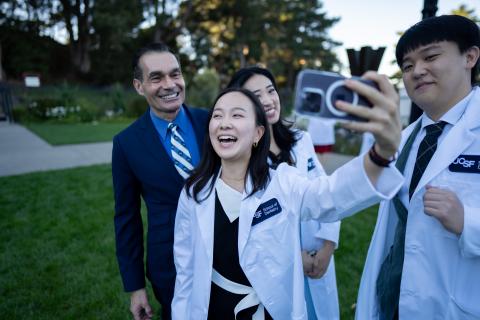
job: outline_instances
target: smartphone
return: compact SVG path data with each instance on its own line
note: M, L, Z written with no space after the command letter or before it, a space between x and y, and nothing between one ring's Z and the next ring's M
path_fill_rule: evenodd
M358 106L371 107L372 105L367 99L355 92L347 88L344 84L346 78L336 73L309 69L305 69L298 74L296 83L294 109L301 114L319 117L347 120L363 121L365 120L349 114L335 107L335 101L342 100ZM372 81L354 77L353 78L378 89L377 85Z

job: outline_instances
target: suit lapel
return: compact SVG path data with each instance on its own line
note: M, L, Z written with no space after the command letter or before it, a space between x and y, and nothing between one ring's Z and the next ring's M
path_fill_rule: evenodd
M446 169L459 155L473 143L475 136L471 130L478 125L479 114L478 110L480 106L480 94L476 94L468 104L464 113L457 123L453 126L437 149L418 184L414 194L428 183L442 171Z
M173 176L178 180L183 181L183 178L179 174L174 166L172 161L161 141L150 117L149 110L142 117L140 123L139 130L139 134L140 140L145 144L145 149L149 151L162 167L172 173L172 178Z

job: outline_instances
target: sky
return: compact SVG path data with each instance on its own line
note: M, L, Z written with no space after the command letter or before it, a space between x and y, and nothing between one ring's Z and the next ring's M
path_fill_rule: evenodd
M341 73L349 75L348 60L345 48L353 48L357 50L364 46L370 45L374 50L382 45L386 47L378 72L390 75L398 70L396 65L391 63L394 59L394 46L398 40L397 31L403 31L420 20L423 7L423 0L327 0L323 0L323 8L328 17L341 17L340 21L329 30L330 38L344 43L336 51L340 60L346 68ZM480 0L438 0L436 15L449 14L453 9L457 9L461 4L465 4L468 9L475 9L475 15L480 18Z

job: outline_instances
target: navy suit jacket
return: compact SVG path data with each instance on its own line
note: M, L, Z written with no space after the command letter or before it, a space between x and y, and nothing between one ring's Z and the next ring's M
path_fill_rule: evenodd
M143 222L140 211L141 207L141 196L144 200L147 211L147 264L146 271L148 279L158 288L174 288L175 276L175 269L173 259L173 234L176 210L180 193L184 185L184 181L175 168L161 141L150 117L148 110L144 115L127 128L114 137L113 141L112 162L112 172L115 202L115 215L114 219L116 243L116 253L125 291L129 292L140 289L145 287ZM200 151L203 145L203 141L206 130L208 113L204 110L184 107L193 126Z

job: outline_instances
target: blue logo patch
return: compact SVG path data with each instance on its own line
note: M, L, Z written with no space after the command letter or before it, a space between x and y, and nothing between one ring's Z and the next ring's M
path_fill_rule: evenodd
M480 174L480 156L478 155L460 155L449 165L449 169L451 172L455 172L474 173Z
M254 226L259 223L267 219L276 215L282 211L282 209L277 199L273 198L261 204L260 205L256 211L253 218L252 222L252 226Z
M309 171L313 170L316 166L314 161L313 158L309 158L307 161L307 171Z

